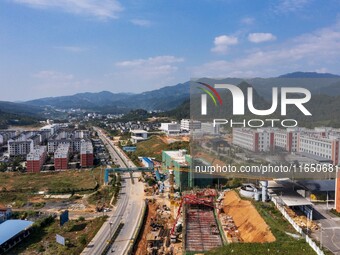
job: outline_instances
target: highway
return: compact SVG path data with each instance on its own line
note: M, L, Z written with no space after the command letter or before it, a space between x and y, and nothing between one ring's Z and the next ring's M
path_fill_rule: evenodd
M120 231L118 236L110 248L108 254L123 255L128 254L129 247L131 249L133 235L137 226L139 218L140 218L144 202L144 198L143 183L137 181L136 179L133 185L129 174L125 174L121 176L123 180L119 198L115 207L112 212L106 213L109 217L95 236L81 254L86 255L102 254L108 243L118 227L120 223L124 223L123 227ZM101 129L94 127L95 130L108 149L111 156L114 162L121 167L135 167L132 161L116 146L113 143L104 133Z

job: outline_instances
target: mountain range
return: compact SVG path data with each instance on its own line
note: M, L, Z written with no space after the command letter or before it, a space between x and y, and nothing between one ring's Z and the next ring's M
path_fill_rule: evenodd
M43 112L45 108L61 109L78 108L90 111L95 111L103 113L125 113L135 109L170 111L175 109L188 101L190 94L190 81L183 83L137 94L127 93L113 93L108 91L104 91L96 93L80 93L70 96L50 97L37 99L19 103L5 102L0 100L0 112L13 114L31 116L38 116ZM310 90L313 95L320 94L331 96L340 95L340 76L336 74L308 72L295 72L271 78L253 78L249 79L233 78L219 79L202 78L196 81L204 82L209 84L226 83L237 85L243 82L251 85L262 98L271 100L271 86L279 87L286 86L303 87Z
M189 97L189 81L183 84L182 83L172 86L163 87L163 88L138 94L126 93L113 93L108 91L104 91L96 93L80 93L70 96L52 97L33 100L25 102L25 104L36 106L48 106L62 109L77 108L82 108L82 109L98 111L104 113L121 112L125 112L132 109L159 110L163 111L175 108L177 106Z

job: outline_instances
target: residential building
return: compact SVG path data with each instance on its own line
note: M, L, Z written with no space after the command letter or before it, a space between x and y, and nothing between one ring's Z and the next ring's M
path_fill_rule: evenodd
M0 145L6 144L8 141L10 139L16 136L17 134L17 132L13 130L1 130L0 133Z
M13 157L14 156L26 156L30 151L34 149L34 146L39 145L40 141L39 137L35 136L35 135L39 133L35 131L26 131L8 140L8 150L9 156ZM34 139L31 138L35 137L34 138Z
M90 135L88 130L77 130L73 131L62 129L64 130L60 130L55 134L48 139L48 153L54 153L60 144L69 144L70 146L70 152L78 153L80 152L81 142L83 140L89 140Z
M36 146L27 156L27 165L26 163L27 172L31 173L34 172L40 172L46 160L47 154L47 147L45 146Z
M85 141L85 140L81 142L80 157L80 163L81 167L92 167L93 165L94 157L93 150L93 146L91 142L92 141Z
M45 126L39 129L42 131L46 131L49 132L50 135L53 135L60 129L61 125L59 124L50 124Z
M64 170L68 169L69 156L70 152L70 144L68 143L64 143L66 144L60 144L56 150L54 154L54 162L55 170Z

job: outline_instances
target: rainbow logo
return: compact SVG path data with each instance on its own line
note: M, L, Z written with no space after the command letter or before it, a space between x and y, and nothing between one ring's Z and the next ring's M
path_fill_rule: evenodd
M216 90L216 89L209 85L202 82L196 82L198 83L208 88L209 89L207 89L200 87L196 87L201 90L210 96L210 97L213 101L216 107L217 105L217 100L221 106L223 102L220 95Z

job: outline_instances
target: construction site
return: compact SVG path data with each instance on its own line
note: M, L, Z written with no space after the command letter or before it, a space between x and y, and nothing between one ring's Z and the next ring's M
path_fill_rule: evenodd
M221 234L221 226L219 222L215 204L218 193L213 189L204 189L184 194L180 197L170 196L163 196L159 199L150 199L148 205L148 211L143 230L136 250L136 254L146 254L150 255L157 254L183 254L184 250L188 252L204 252L222 246L226 239L223 232Z
M150 255L163 254L183 254L183 251L197 253L205 252L222 246L228 243L268 243L275 242L276 239L266 222L261 216L250 200L242 199L236 190L227 190L218 192L217 190L208 188L188 191L180 193L174 191L173 183L173 176L171 173L169 178L163 182L159 182L151 186L145 184L144 192L148 201L148 207L145 220L144 227L141 232L140 239L135 248L135 254L140 255L146 254ZM144 178L155 178L152 173L145 173Z
M210 250L223 245L222 237L220 232L218 223L216 217L214 203L214 199L216 198L217 194L215 190L208 189L201 192L197 192L195 195L191 194L183 197L182 202L185 206L184 207L183 219L184 225L184 242L185 250L190 252L191 251L197 252Z

